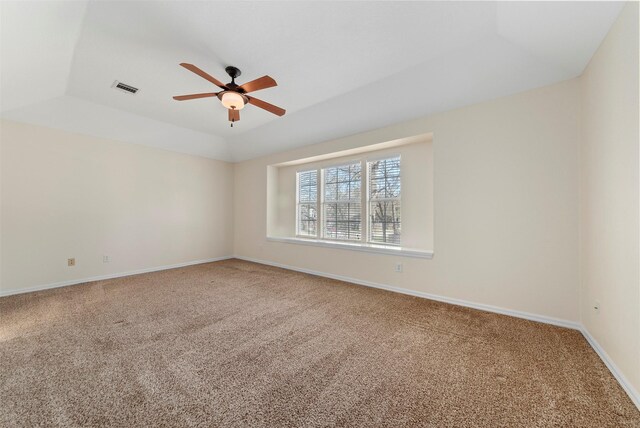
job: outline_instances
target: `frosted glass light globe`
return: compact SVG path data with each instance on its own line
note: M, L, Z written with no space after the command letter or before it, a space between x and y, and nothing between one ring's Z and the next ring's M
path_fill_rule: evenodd
M243 97L239 93L228 91L223 94L221 100L222 105L228 109L241 110L245 105Z

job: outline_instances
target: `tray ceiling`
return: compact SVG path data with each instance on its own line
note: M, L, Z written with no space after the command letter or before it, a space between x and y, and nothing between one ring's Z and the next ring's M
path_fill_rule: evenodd
M1 106L4 118L226 160L241 160L339 137L565 80L580 75L620 11L623 3L611 2L263 2L140 1L132 2L1 2ZM282 119L249 105L242 112L242 120L230 129L225 110L215 98L181 102L173 101L173 95L212 91L212 85L177 65L181 62L190 62L226 82L225 66L234 65L242 69L241 83L267 74L275 78L280 86L255 93L259 98L288 109ZM141 89L134 96L110 88L115 79Z

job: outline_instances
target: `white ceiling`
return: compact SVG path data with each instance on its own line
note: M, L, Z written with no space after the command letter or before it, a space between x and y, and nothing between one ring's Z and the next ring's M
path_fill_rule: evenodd
M0 102L3 117L113 139L226 160L241 160L339 137L565 80L580 75L622 8L622 2L336 2L72 1L18 2L1 1ZM243 73L238 82L245 82L267 74L276 79L279 86L254 93L258 97L288 110L281 118L250 105L241 111L241 121L230 129L226 111L215 98L178 102L170 98L174 95L216 91L210 83L177 65L181 62L191 62L223 81L230 81L223 69L227 64L239 67ZM115 79L141 89L134 97L110 88Z

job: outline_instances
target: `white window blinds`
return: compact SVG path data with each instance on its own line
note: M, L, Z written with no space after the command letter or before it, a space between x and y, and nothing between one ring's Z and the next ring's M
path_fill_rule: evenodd
M368 162L368 241L374 243L399 245L401 236L401 170L399 157L384 159Z
M297 234L303 236L317 236L317 208L318 186L318 174L317 170L297 172Z
M401 165L399 156L373 160L359 160L340 165L334 165L318 169L297 172L296 231L297 236L334 240L389 245L401 245Z

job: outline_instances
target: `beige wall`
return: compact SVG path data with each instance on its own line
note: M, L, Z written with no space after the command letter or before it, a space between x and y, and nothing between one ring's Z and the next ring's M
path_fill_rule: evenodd
M582 77L583 117L583 141L581 153L582 178L581 211L581 314L583 324L636 389L640 392L640 310L639 191L639 86L638 3L633 2L626 5L617 21L591 61ZM599 312L593 308L596 301L600 303Z
M340 156L326 160L286 166L277 167L277 189L268 195L267 205L276 204L276 215L273 228L267 230L267 236L284 237L294 237L296 233L296 173L302 170L322 168L352 161L376 159L387 156L401 155L402 174L401 178L402 188L402 212L401 216L402 232L401 238L403 247L425 250L433 250L433 178L432 145L431 139L420 143L408 144L382 150L375 150L348 156Z
M1 224L2 272L0 292L6 293L49 284L232 255L233 244L231 207L233 198L233 165L224 162L59 131L31 125L2 121L0 125L1 181ZM67 260L76 257L76 267L67 267ZM103 264L103 255L109 255L113 261Z
M240 163L235 165L235 253L241 256L428 293L573 321L579 320L578 299L578 220L580 113L580 85L576 79L497 100L345 138ZM434 260L417 259L266 241L267 196L267 166L279 163L420 134L433 132L434 184ZM394 273L397 260L404 264L404 273ZM249 196L246 189L260 189Z

